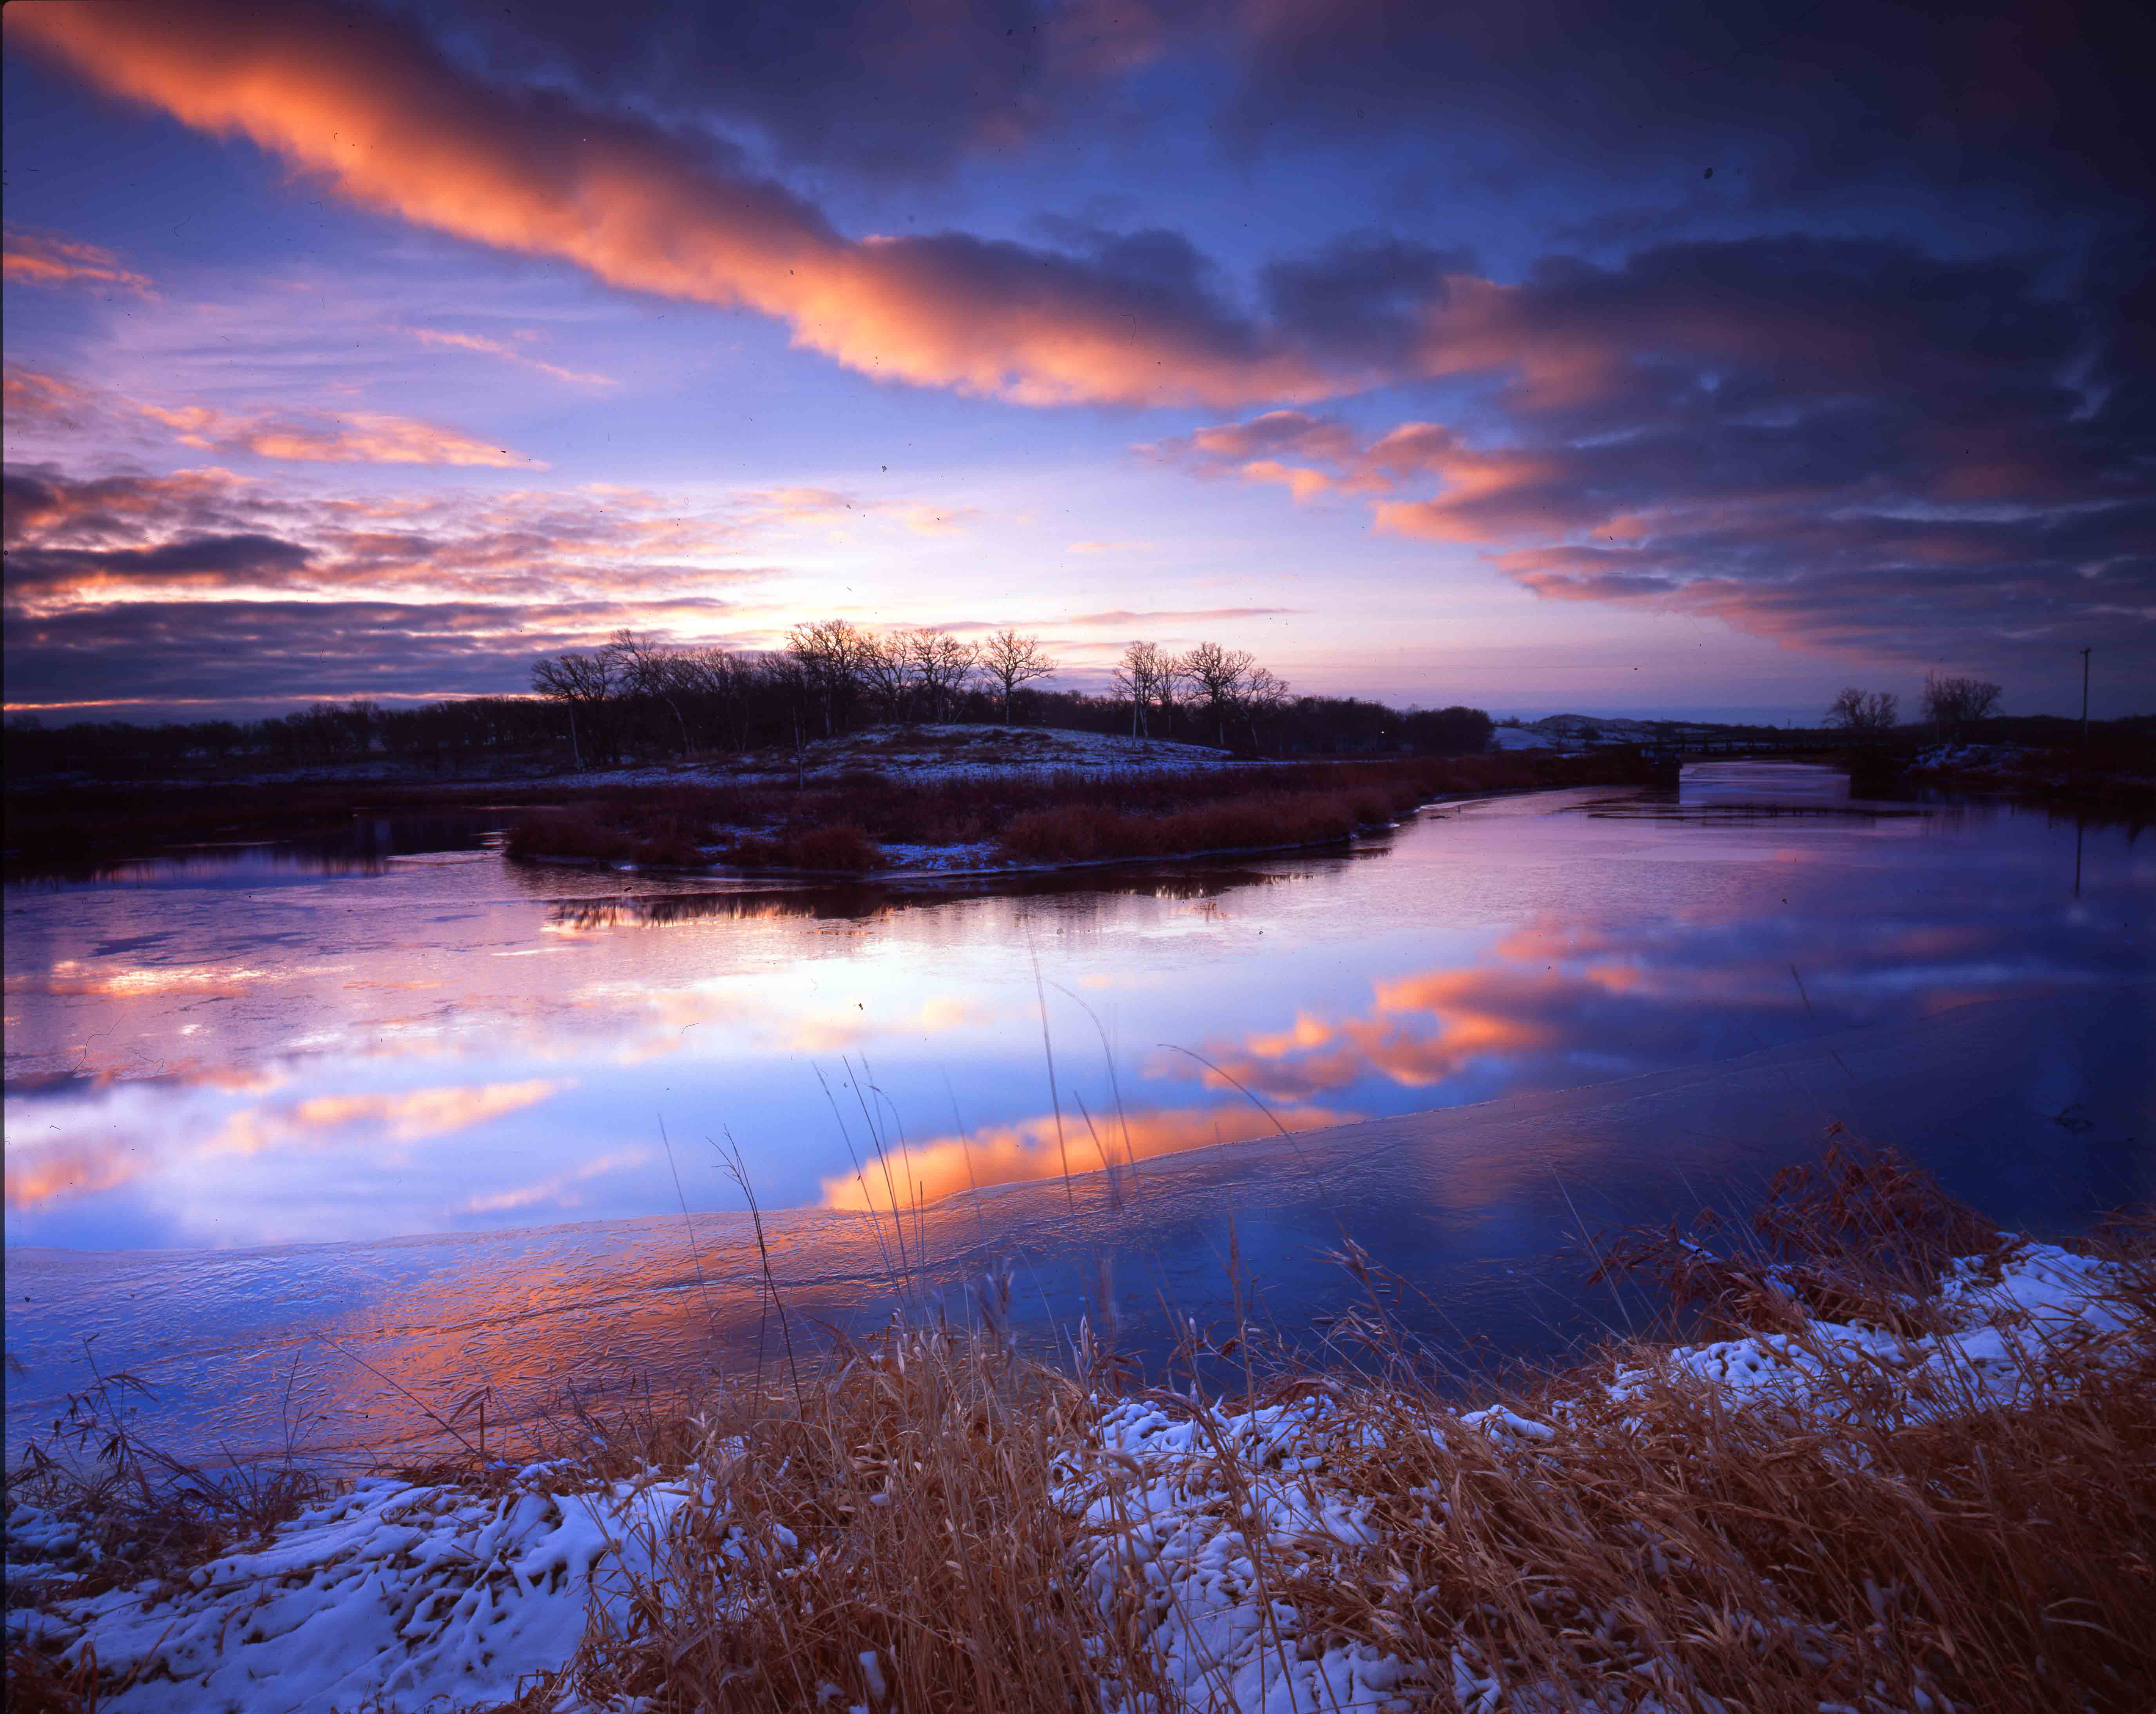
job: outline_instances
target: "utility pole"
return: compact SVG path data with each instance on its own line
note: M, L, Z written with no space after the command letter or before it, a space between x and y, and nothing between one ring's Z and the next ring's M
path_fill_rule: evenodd
M2083 655L2084 665L2083 702L2082 715L2082 747L2086 749L2088 732L2089 670L2091 649L2086 646L2079 651Z

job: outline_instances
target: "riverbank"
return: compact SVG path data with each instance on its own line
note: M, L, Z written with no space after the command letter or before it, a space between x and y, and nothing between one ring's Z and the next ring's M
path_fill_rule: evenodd
M839 873L1035 867L1298 848L1345 840L1359 830L1382 827L1432 798L1563 786L1648 783L1660 776L1635 757L1545 754L1251 765L1246 768L1129 774L971 772L960 777L894 778L865 771L812 789L760 784L655 788L629 794L595 794L521 818L508 833L510 854L671 866Z
M2144 744L2137 752L2115 745L2091 751L2073 747L1980 744L1941 744L1917 753L1906 772L1907 779L1920 786L1956 792L2004 795L2018 801L2144 820L2156 812L2156 749Z
M646 767L429 781L356 767L291 777L138 782L50 781L13 787L6 796L8 875L67 875L192 845L336 838L360 819L447 818L511 829L514 854L613 864L851 874L912 869L975 870L1298 845L1339 839L1435 797L1567 785L1642 783L1661 776L1630 754L1522 754L1301 762L1246 761L1191 745L1027 729L916 727L850 735L790 752Z
M777 1301L768 1363L680 1407L573 1408L506 1444L469 1414L449 1417L449 1455L326 1492L235 1474L162 1470L141 1446L104 1434L116 1393L85 1403L77 1460L9 1473L10 1706L211 1709L993 1707L1885 1709L2141 1708L2156 1690L2156 1652L2142 1623L2156 1521L2156 1252L2146 1224L2060 1246L1996 1233L1890 1157L1840 1155L1783 1178L1749 1224L1638 1236L1600 1251L1657 1328L1471 1399L1433 1387L1356 1251L1339 1260L1368 1286L1368 1307L1318 1352L1275 1352L1239 1315L1141 1377L1081 1328L1061 1366L1026 1361L1008 1341L1008 1301L986 1280L970 1332L910 1328L814 1362Z

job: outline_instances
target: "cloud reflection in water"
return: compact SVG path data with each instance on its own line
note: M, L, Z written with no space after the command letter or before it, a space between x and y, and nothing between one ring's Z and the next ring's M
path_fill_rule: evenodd
M692 1208L737 1206L706 1143L726 1132L740 1141L766 1206L880 1204L892 1193L856 1177L857 1102L872 1090L878 1132L906 1156L894 1176L901 1202L1096 1167L1270 1132L1253 1095L1289 1129L1695 1065L1840 1030L1917 1018L1964 1001L2141 978L2156 868L2124 829L2088 829L2074 895L2074 828L2023 812L1874 808L1836 801L1840 780L1794 768L1759 783L1710 777L1681 794L1581 793L1488 801L1439 813L1358 857L1037 879L958 890L761 887L472 859L309 875L236 862L246 884L205 885L200 862L113 881L9 889L8 1228L10 1242L110 1246L260 1244L660 1214L679 1206L659 1128L665 1125ZM1049 1087L1036 993L1045 992L1058 1075Z

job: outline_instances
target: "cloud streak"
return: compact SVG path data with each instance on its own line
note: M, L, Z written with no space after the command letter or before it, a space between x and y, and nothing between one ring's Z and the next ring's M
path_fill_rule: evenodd
M370 412L338 412L232 413L206 406L170 408L142 403L135 407L144 416L168 428L183 446L227 454L241 454L294 462L366 463L545 470L548 465L443 427L390 413Z
M795 342L868 375L1043 405L1083 402L1235 404L1254 398L1322 397L1339 384L1328 366L1226 310L1210 290L1205 265L1182 239L1167 232L1101 238L1074 254L962 235L845 238L810 203L712 150L694 150L653 126L571 106L564 96L497 89L465 72L414 33L369 13L302 5L270 10L223 4L79 6L30 0L6 11L8 39L58 59L105 91L145 103L212 136L243 138L329 184L349 202L512 253L559 258L618 286L769 316L790 326Z
M1989 660L2076 646L2090 627L2156 666L2156 465L2147 428L2152 396L2099 316L2047 290L2032 264L1936 260L1901 244L1780 239L1666 246L1610 269L1553 261L1516 288L1455 278L1419 333L1419 367L1470 387L1454 423L1415 420L1372 433L1335 416L1282 409L1139 448L1145 456L1200 474L1286 486L1296 500L1364 503L1378 532L1481 550L1503 574L1548 598L1671 608L1789 643L1915 660Z
M54 233L10 227L5 230L4 249L0 249L0 272L8 282L48 287L100 287L146 299L157 295L149 276L125 266L113 252L94 244L69 240Z
M100 435L108 439L154 423L180 444L197 450L300 463L360 463L545 470L548 464L451 428L402 415L382 412L263 408L235 412L198 403L168 407L10 364L5 376L5 411L10 427L51 433Z
M540 359L504 341L475 334L415 326L406 331L420 343L439 348L459 349L498 357L573 384L612 387L617 384L611 377L600 374L572 370Z
M631 489L303 495L216 466L159 475L78 478L54 465L13 465L5 473L5 588L10 708L308 700L323 696L421 697L521 690L536 654L591 645L623 625L687 642L764 646L771 609L752 603L789 574L750 555L773 538L839 519L888 531L961 526L965 511L898 497L873 501L829 489L751 490L701 503Z

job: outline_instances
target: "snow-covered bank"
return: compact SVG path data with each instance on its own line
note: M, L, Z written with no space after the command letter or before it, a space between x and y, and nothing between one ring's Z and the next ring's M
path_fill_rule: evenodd
M615 765L568 767L507 761L480 772L445 776L429 763L378 757L364 761L128 780L62 775L41 783L108 790L301 786L415 787L454 795L545 787L567 790L826 781L865 769L906 782L1008 775L1176 773L1217 766L1260 768L1267 764L1235 761L1223 748L1178 741L1060 728L927 723L880 726L804 742L799 749L769 749L684 760L633 759Z
M40 1604L9 1610L10 1641L59 1642L71 1661L90 1649L108 1685L122 1685L102 1706L171 1714L355 1708L408 1709L510 1700L525 1679L559 1670L581 1637L587 1604L638 1558L687 1496L682 1482L561 1483L534 1467L489 1496L461 1486L371 1478L284 1524L265 1544L213 1559L171 1583L141 1584L70 1599L65 1588L95 1567L54 1573L55 1563L78 1564L80 1528L67 1518L23 1504L8 1518L10 1601L34 1588L44 1594Z
M1672 1445L1703 1517L1764 1466L1907 1486L1903 1441L1948 1424L2040 1424L2126 1374L2145 1383L2156 1347L2146 1266L2009 1239L1955 1261L1931 1291L1838 1321L1794 1313L1742 1337L1626 1353L1463 1414L1342 1371L1273 1385L1270 1402L1242 1409L1161 1391L1073 1402L1053 1433L1040 1499L1066 1532L1072 1588L1091 1593L1103 1702L1133 1710L1506 1709L1724 1709L1709 1680L1734 1659L1823 1691L1856 1673L1866 1708L1922 1711L1970 1706L1966 1688L1919 1643L1925 1597L1909 1579L1871 1583L1876 1631L1825 1618L1785 1572L1753 1584L1715 1648L1676 1647L1655 1616L1657 1601L1707 1614L1732 1577L1710 1562L1726 1541L1653 1503L1623 1459L1656 1460ZM70 1665L93 1653L110 1709L280 1714L356 1707L413 1711L504 1700L549 1673L563 1706L603 1706L651 1689L620 1665L639 1647L687 1660L663 1625L670 1602L708 1616L829 1570L853 1516L913 1504L905 1466L866 1445L819 1478L806 1497L839 1536L796 1535L758 1486L732 1480L744 1443L719 1436L671 1475L596 1481L570 1458L449 1481L369 1480L282 1524L269 1538L161 1582L70 1595L100 1569L83 1528L55 1511L17 1502L8 1516L10 1643L36 1643ZM904 1670L885 1643L819 1666L832 1706L878 1707ZM922 1339L856 1362L843 1378L890 1412L935 1347ZM1491 1517L1502 1516L1500 1573L1554 1640L1537 1653L1491 1603ZM2010 1431L1984 1470L2018 1505ZM1639 1584L1632 1611L1596 1595L1612 1567ZM610 1650L574 1660L594 1609ZM1878 1660L1889 1645L1908 1656L1889 1684ZM768 1481L806 1454L796 1434ZM929 1561L967 1552L937 1537ZM1578 1535L1550 1548L1557 1519ZM2122 1470L2118 1504L2138 1503Z

